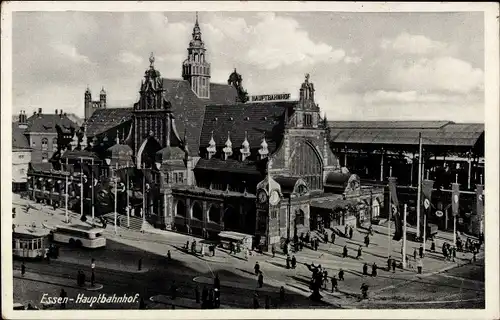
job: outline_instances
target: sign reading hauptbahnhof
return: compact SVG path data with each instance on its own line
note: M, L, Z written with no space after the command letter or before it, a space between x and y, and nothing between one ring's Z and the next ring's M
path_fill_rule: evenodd
M254 102L265 101L287 100L291 99L290 98L290 93L282 93L280 94L273 94L259 95L251 96L250 99L251 97L250 101Z

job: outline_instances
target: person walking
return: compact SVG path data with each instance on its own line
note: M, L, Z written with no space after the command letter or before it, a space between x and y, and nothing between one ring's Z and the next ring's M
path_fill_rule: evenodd
M418 274L421 274L422 272L423 267L423 263L422 259L419 259L417 263L417 266Z
M297 262L295 256L293 255L291 259L291 265L292 269L295 269L296 268L296 264Z
M392 265L393 273L395 273L396 267L396 261L394 258L392 261Z
M348 230L349 227L346 223L345 228L344 234L347 239L349 235L349 233L348 235L349 229Z
M344 281L344 272L342 268L339 270L338 277L339 275L339 281Z
M338 284L336 276L334 275L331 279L332 287L331 292L333 293L334 291L338 291Z
M418 249L414 248L413 254L413 258L416 262L417 256L417 250Z
M420 258L423 258L424 254L424 251L422 245L420 245L419 250L419 254Z
M255 264L254 269L256 275L258 275L260 271L260 266L258 262L258 260Z
M453 263L454 261L455 263L456 253L456 248L454 247L452 247L451 254Z
M435 241L433 238L431 245L431 252L432 252L434 253L436 249L436 246Z
M362 297L363 299L367 299L368 291L368 285L367 285L364 283L363 283L360 288L362 293Z
M349 229L349 238L352 239L353 235L353 229L351 226Z
M171 253L169 249L167 252L167 259L170 260L171 260Z
M335 231L332 231L331 236L331 240L332 244L334 244L336 239L336 236Z
M359 259L362 255L362 249L361 244L358 249L356 259Z
M262 288L263 284L263 274L261 271L258 276L258 282L259 288Z
M214 288L220 289L220 279L218 275L218 273L216 273L214 280Z
M91 275L91 286L94 287L95 285L95 274L94 270L92 270Z
M363 275L368 275L367 270L368 270L368 266L366 262L363 264Z
M372 277L376 277L377 275L377 271L378 267L375 262L374 264L373 262L372 269Z
M343 258L346 258L348 255L348 250L346 244L343 248Z
M290 265L291 259L289 255L287 255L286 260L286 268L289 269L290 269Z
M389 256L387 262L387 271L390 271L391 267L391 264L392 260L391 256Z
M26 267L24 263L24 260L21 265L21 275L24 276L26 271Z
M276 251L274 243L272 246L272 256L274 259Z
M328 272L325 268L323 271L323 283L324 289L326 289L328 282Z
M369 246L370 240L368 233L365 237L364 241L367 248Z

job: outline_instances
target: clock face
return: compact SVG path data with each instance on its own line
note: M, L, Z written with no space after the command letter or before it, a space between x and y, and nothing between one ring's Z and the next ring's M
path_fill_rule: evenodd
M280 199L279 193L275 190L271 193L270 199L270 203L273 205L275 205L279 203Z
M266 192L262 190L262 191L259 192L258 197L258 201L261 203L265 203L267 200L267 196Z

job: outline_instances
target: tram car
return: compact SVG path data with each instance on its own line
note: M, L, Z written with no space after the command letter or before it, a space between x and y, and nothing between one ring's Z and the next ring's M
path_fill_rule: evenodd
M49 231L44 229L36 228L16 227L13 231L12 235L13 257L23 259L42 259L46 257L48 252L49 246Z

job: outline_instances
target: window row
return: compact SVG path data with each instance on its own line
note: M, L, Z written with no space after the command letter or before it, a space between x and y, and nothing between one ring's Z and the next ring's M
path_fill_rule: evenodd
M43 138L41 141L41 150L46 151L49 149L48 144L49 140L47 138ZM57 151L58 145L58 143L57 138L53 138L52 141L52 151ZM32 148L36 148L36 142L34 141L32 141Z

